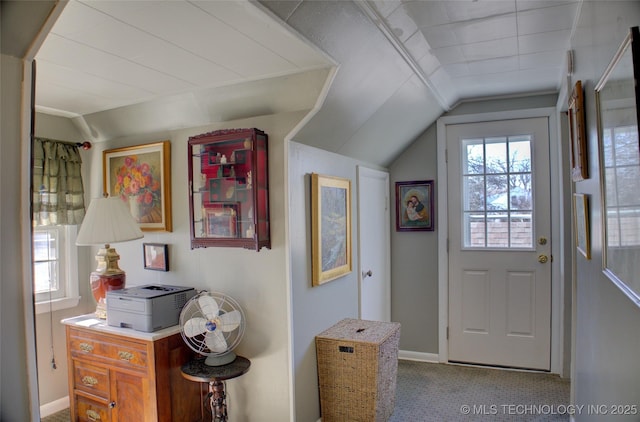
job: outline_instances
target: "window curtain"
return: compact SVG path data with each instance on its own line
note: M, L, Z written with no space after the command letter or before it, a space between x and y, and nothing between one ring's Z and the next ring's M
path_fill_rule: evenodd
M40 138L35 138L33 148L32 190L33 222L34 226L61 225L80 225L85 215L84 192L81 174L81 159L78 146L72 143Z

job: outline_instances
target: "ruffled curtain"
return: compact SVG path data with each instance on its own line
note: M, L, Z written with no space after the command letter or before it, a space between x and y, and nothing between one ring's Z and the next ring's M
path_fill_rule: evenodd
M33 148L32 194L33 214L33 226L60 225L80 225L85 213L83 184L81 174L81 159L78 148L75 144L41 138L35 138Z

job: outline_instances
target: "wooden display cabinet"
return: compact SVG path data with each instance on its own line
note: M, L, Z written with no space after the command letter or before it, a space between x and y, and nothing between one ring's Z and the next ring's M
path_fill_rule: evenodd
M142 333L129 329L108 327L104 320L96 320L94 314L63 320L66 326L71 421L126 422L130 421L153 422L179 422L200 420L202 413L200 404L203 394L199 385L182 378L180 366L193 358L193 353L185 343L176 327L153 333Z
M258 251L263 247L270 248L267 135L263 131L256 129L232 129L211 132L191 137L188 141L189 204L190 220L191 248L218 246L227 247L241 247Z

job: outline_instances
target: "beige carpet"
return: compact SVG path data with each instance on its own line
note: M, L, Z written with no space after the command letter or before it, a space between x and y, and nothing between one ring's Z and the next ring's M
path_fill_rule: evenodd
M388 422L432 422L485 421L489 422L510 421L569 421L569 416L565 410L569 400L569 382L551 374L499 370L486 368L424 363L400 360L398 367L395 411ZM69 412L67 410L42 419L43 422L69 422Z
M502 421L568 421L567 406L569 402L569 381L552 374L501 370L488 368L400 361L398 371L395 410L389 422Z

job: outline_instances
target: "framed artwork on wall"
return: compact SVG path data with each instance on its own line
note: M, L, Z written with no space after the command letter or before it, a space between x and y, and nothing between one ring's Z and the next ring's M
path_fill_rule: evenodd
M584 194L574 193L574 221L576 237L576 246L579 252L580 252L584 255L586 259L591 259L590 233L589 206L588 196Z
M144 267L145 269L161 271L169 271L168 248L168 244L152 243L143 243L143 247Z
M171 200L171 180L170 141L159 142L107 150L103 151L103 191L110 196L120 197L126 204L143 231L172 231Z
M350 179L321 175L314 173L311 175L312 243L312 285L317 286L346 275L352 271L351 227L351 202Z
M434 231L434 180L426 180L424 181L416 181L396 182L396 231Z
M588 178L588 163L586 146L584 110L583 89L580 79L575 84L569 100L568 109L568 113L570 137L571 167L571 175L573 181L581 181Z

